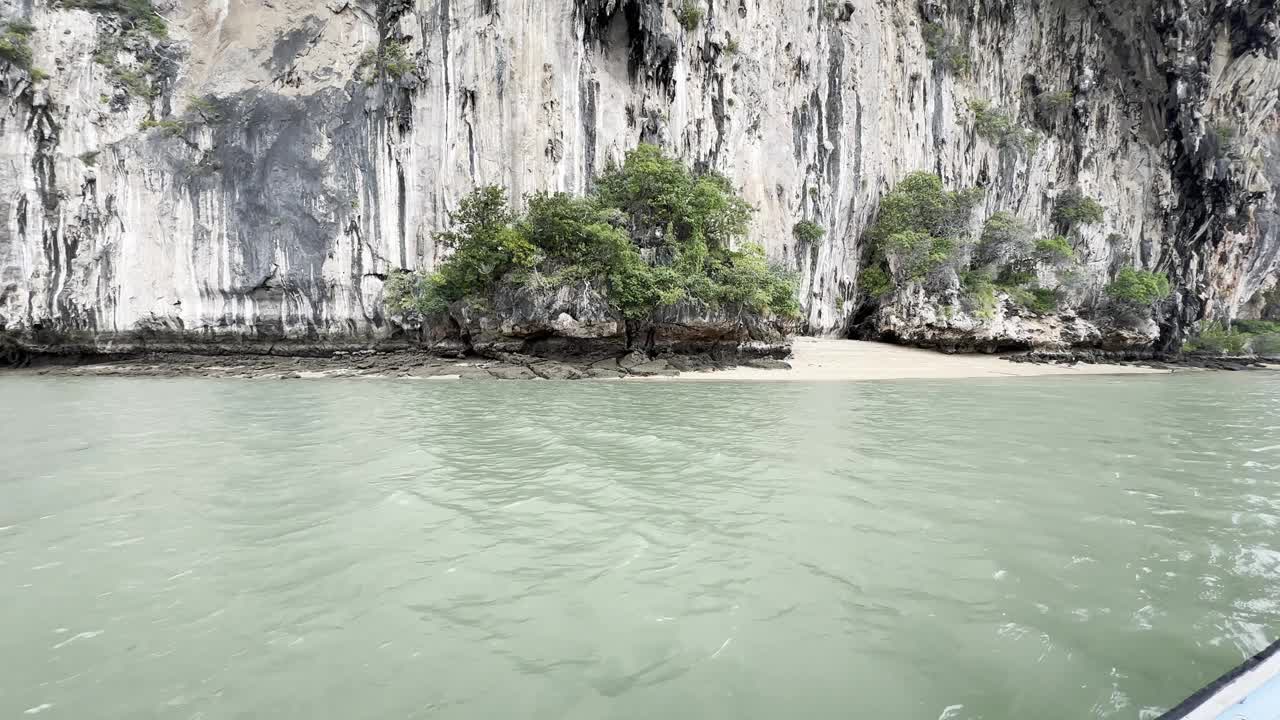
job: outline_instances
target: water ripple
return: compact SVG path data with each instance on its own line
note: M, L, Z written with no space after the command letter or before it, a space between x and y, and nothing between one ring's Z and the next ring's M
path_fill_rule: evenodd
M1275 637L1280 589L1280 377L1253 373L1146 378L844 384L644 384L314 382L0 378L0 412L23 417L0 438L0 586L11 603L0 619L0 716L131 718L163 715L325 717L747 718L865 716L994 720L1153 716Z

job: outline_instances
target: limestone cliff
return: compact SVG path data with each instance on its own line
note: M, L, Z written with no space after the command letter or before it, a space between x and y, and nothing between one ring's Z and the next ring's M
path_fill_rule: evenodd
M1280 131L1277 9L1270 0L976 0L674 0L0 0L5 42L19 50L0 53L0 328L30 337L93 343L99 347L153 337L222 341L366 342L397 331L382 310L382 284L391 269L429 266L439 258L432 238L460 197L479 183L507 185L515 197L543 188L585 191L597 171L643 140L664 145L696 165L714 167L729 176L759 209L753 234L773 259L798 270L807 329L814 333L846 333L856 319L867 228L885 191L911 170L935 171L950 185L985 188L976 221L1002 209L1047 232L1055 196L1077 187L1106 207L1105 218L1073 239L1082 277L1068 313L1048 318L955 316L940 298L904 291L876 321L909 341L949 335L1010 336L1021 343L1095 342L1098 329L1082 316L1118 268L1130 266L1168 273L1177 290L1156 312L1160 341L1170 346L1202 318L1264 313L1280 259ZM1034 147L1005 147L975 130L971 100L986 101L1038 138ZM802 219L826 229L822 241L798 239L791 230Z

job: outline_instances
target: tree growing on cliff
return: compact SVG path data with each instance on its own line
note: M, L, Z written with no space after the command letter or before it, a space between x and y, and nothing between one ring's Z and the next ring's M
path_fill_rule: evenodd
M934 272L957 260L959 248L965 243L970 231L970 217L983 192L977 189L946 191L940 177L926 172L916 172L907 176L882 200L877 217L868 234L872 244L872 267L886 266L884 270L894 285L924 281Z
M1064 192L1056 198L1051 219L1065 233L1081 225L1101 223L1104 216L1104 208L1094 199L1085 195L1079 188L1071 188Z
M529 196L524 215L511 212L503 189L483 186L467 196L451 216L451 228L437 236L437 242L452 252L434 273L393 273L385 287L386 304L392 312L438 313L462 298L484 298L502 283L560 287L588 281L606 290L611 304L629 318L645 317L659 307L690 300L710 305L733 305L751 312L793 317L799 314L796 279L769 264L760 245L743 244L754 209L735 193L725 177L712 173L695 174L654 146L642 145L628 154L621 165L609 168L598 180L596 193L583 197L543 192Z
M985 221L974 257L974 262L977 267L994 269L999 265L1027 256L1031 251L1033 244L1031 229L1011 213L999 210Z
M33 53L28 39L34 30L30 24L23 21L15 20L3 24L0 28L0 59L23 70L32 70Z
M1104 291L1109 301L1106 311L1115 319L1124 322L1134 322L1146 318L1150 318L1154 304L1168 297L1172 290L1168 277L1163 274L1126 267L1119 271L1114 280L1106 286Z

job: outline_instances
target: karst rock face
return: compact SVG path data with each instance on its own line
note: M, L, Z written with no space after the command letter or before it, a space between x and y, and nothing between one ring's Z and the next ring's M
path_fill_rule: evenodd
M696 167L723 172L758 209L750 238L799 275L804 329L815 334L845 334L860 323L873 335L955 346L1106 344L1107 338L1172 345L1197 321L1277 312L1267 299L1280 259L1280 72L1277 9L1270 0L965 0L675 0L153 0L0 0L6 36L30 47L30 59L0 57L0 328L23 339L106 348L159 338L178 343L369 343L401 330L383 309L383 281L392 269L432 267L442 256L433 240L462 196L478 185L501 184L517 200L539 188L587 192L597 172L641 142L659 144ZM1075 187L1105 207L1104 219L1073 231L1076 271L1069 309L1052 317L1022 317L1002 298L983 318L952 309L956 290L901 289L869 311L859 281L879 200L900 178L919 169L938 174L949 187L983 187L973 223L1003 210L1048 234L1055 197ZM1175 288L1147 324L1115 330L1089 313L1123 266L1167 273ZM1038 138L1033 147L1003 147L977 131L970 105L986 101ZM805 219L826 230L820 241L798 239L791 228Z

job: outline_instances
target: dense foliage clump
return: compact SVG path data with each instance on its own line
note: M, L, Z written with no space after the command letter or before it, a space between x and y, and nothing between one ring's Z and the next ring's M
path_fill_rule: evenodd
M974 117L976 131L979 135L998 147L1019 150L1034 151L1039 144L1041 138L1035 131L1022 127L1010 116L984 100L971 100L969 105Z
M1204 352L1220 354L1237 355L1243 354L1251 336L1227 325L1219 323L1210 323L1202 328L1197 334L1185 343L1184 350L1191 352Z
M825 231L820 225L808 220L803 220L796 223L793 227L793 234L798 242L811 245L818 243L825 236Z
M1051 218L1054 223L1063 228L1069 230L1079 225L1096 224L1103 220L1104 208L1094 199L1084 195L1078 188L1072 188L1059 195L1056 200Z
M416 67L413 59L409 57L406 43L392 39L383 43L378 47L367 50L359 57L356 67L356 74L368 84L374 83L380 73L391 79L399 79L414 71Z
M981 196L980 190L946 191L939 177L926 173L914 173L899 183L881 203L880 211L867 236L872 245L872 263L860 276L860 285L867 297L873 300L909 283L926 283L950 276L959 278L965 304L979 317L992 318L998 292L1006 295L1011 303L1035 313L1055 312L1065 293L1063 286L1040 287L1041 272L1060 281L1070 276L1075 254L1068 239L1059 235L1036 239L1027 224L1007 211L996 212L985 221L972 252L968 252L971 233L970 215Z
M1057 235L1037 240L1035 246L1036 254L1041 261L1051 264L1057 264L1069 262L1074 258L1074 251L1070 242L1067 238L1061 235Z
M696 29L701 22L704 14L703 10L690 0L686 0L677 10L677 19L681 26L687 31L692 31Z
M972 68L972 61L967 48L961 39L952 34L941 22L928 22L922 26L922 37L926 46L926 56L937 63L941 68L962 78L968 76Z
M873 266L886 262L889 275L895 284L922 280L954 260L968 233L973 208L981 197L980 190L945 191L940 177L929 173L917 172L906 176L881 202L879 213L869 232L873 250Z
M23 70L32 70L33 53L30 44L30 36L34 30L33 26L25 21L15 20L0 25L0 59Z
M1124 267L1106 288L1106 294L1115 301L1133 306L1148 306L1168 297L1171 292L1170 283L1166 275Z
M483 298L502 282L552 288L587 281L604 288L611 303L628 318L644 317L657 308L692 299L709 305L733 304L752 312L791 317L799 315L795 278L768 264L762 247L752 244L736 245L747 233L754 209L735 193L726 179L715 173L695 174L653 145L643 145L628 153L622 165L608 168L598 180L595 193L580 198L563 193L538 193L529 197L524 215L511 211L503 189L483 186L469 195L451 215L451 229L437 235L437 241L452 253L433 273L394 273L385 288L388 307L394 312L434 313L463 298Z
M1028 255L1033 246L1032 233L1024 223L1007 211L998 211L988 218L983 226L974 260L979 267L995 266L1017 260Z
M1206 324L1190 339L1184 345L1184 351L1203 353L1235 355L1253 354L1271 357L1280 356L1280 322L1256 320L1239 320L1232 323L1215 322Z
M120 18L127 28L141 30L157 38L167 37L167 23L157 12L151 0L57 0L57 4L65 8L72 8L112 14Z

